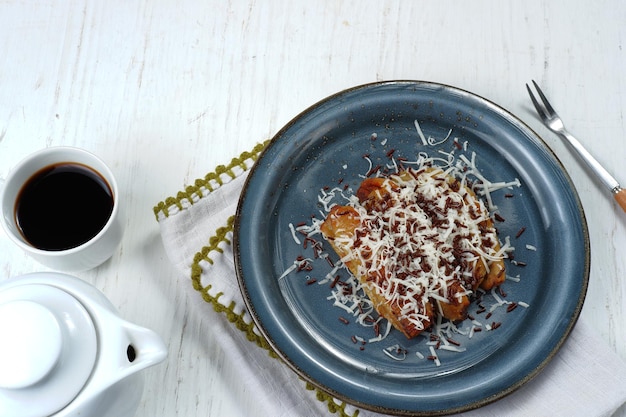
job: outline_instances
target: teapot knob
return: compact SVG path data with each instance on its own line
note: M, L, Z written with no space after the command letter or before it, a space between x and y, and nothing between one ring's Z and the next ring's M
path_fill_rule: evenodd
M0 387L8 389L18 389L27 387L37 383L46 377L58 362L62 349L62 335L60 326L54 314L46 307L36 302L23 300L15 300L0 305L0 331L3 341L0 345Z

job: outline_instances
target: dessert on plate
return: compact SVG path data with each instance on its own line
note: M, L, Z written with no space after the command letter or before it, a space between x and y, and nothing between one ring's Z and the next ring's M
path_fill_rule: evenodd
M471 298L479 288L487 291L502 284L505 279L504 251L501 247L494 224L484 204L465 182L436 167L425 167L417 170L408 169L386 177L365 178L348 205L333 205L321 226L321 232L352 274L358 279L377 311L408 338L412 338L431 327L438 316L455 322L466 319Z

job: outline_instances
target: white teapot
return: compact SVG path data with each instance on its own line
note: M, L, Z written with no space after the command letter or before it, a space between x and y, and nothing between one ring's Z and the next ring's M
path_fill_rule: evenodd
M130 417L135 413L143 392L143 376L139 371L163 361L168 351L161 338L152 331L135 325L121 319L113 306L103 294L90 284L67 274L47 272L28 274L0 282L0 416L5 417Z

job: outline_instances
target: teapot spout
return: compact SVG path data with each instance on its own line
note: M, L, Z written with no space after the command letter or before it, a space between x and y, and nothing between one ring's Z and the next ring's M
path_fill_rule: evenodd
M123 327L127 332L129 344L126 348L126 354L130 368L135 372L157 364L164 360L167 355L167 347L159 335L153 331L149 329L141 327L129 322L123 322Z
M131 323L122 319L109 309L95 307L90 310L97 316L97 325L100 347L95 367L88 383L74 401L60 413L57 417L76 417L83 416L116 417L120 414L105 413L102 407L107 407L117 410L117 406L135 409L143 389L143 379L139 372L164 360L167 355L167 348L160 336L153 331ZM86 413L80 410L92 409L97 411ZM129 416L133 414L129 412L120 415Z
M167 348L160 336L153 331L122 319L111 311L101 309L99 313L101 326L99 330L103 347L100 351L98 362L90 386L104 389L123 379L158 363L164 360L167 354Z

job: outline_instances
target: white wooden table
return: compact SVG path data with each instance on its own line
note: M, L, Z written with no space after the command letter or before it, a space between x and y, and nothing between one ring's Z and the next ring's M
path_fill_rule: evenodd
M626 43L626 3L616 0L593 1L577 0L506 2L478 1L469 2L321 1L240 1L152 0L125 1L47 0L32 2L5 0L0 3L0 177L4 177L15 162L34 150L53 145L79 146L100 155L116 173L126 209L126 233L120 249L106 265L77 275L101 289L127 319L158 331L170 346L167 361L145 372L148 380L138 416L254 416L254 406L238 386L237 364L225 362L212 334L204 332L205 318L190 311L185 293L164 252L152 206L273 134L300 111L328 95L348 87L377 80L412 79L435 81L470 90L507 108L535 129L556 152L576 184L588 219L592 250L591 282L582 315L594 324L602 340L626 360L626 216L591 178L558 138L547 131L533 114L524 84L534 78L540 83L570 127L608 170L626 184ZM22 253L0 232L0 279L45 269ZM626 416L624 407L617 415Z

